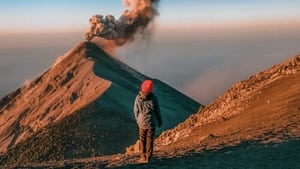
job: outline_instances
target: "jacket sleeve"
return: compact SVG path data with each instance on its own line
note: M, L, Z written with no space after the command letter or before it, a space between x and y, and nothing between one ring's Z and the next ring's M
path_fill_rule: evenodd
M158 102L157 98L155 98L156 112L155 110L157 121L158 119L158 127L161 127L162 123L163 123L161 114L159 102Z
M134 114L136 121L139 114L138 101L138 97L136 97L134 105Z

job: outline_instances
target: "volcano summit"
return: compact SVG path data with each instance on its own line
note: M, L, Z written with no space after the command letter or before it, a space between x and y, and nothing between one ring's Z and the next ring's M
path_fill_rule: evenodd
M134 119L133 110L133 103L136 95L140 88L140 83L148 77L138 72L121 62L107 55L101 48L90 42L83 42L63 56L59 58L53 66L39 77L29 84L9 94L0 101L0 150L2 155L1 165L8 164L25 164L29 162L36 162L107 155L123 152L127 146L133 143L137 140L137 126ZM164 83L158 80L154 80L155 86L155 92L160 102L162 117L164 121L162 128L158 129L158 134L167 129L173 128L192 114L197 112L201 105Z

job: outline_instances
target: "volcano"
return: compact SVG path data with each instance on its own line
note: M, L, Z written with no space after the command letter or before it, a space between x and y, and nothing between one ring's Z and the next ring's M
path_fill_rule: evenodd
M100 48L92 42L82 42L69 52L57 59L56 63L48 70L35 80L2 98L0 102L0 137L1 165L8 164L22 164L45 161L108 155L124 152L125 147L135 142L138 138L138 130L133 113L133 105L136 95L139 91L141 82L146 79L150 78L140 73L118 60L108 55ZM201 109L202 105L186 96L159 80L154 79L155 88L154 92L157 96L160 103L163 121L163 126L157 130L157 135L163 131L174 127L192 114Z

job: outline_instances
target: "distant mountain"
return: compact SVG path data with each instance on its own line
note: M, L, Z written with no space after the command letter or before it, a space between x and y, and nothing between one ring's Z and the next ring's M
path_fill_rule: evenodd
M125 147L135 142L139 138L137 134L138 130L133 114L133 106L134 100L140 88L141 81L150 78L140 73L118 60L107 55L103 50L92 43L88 42L83 42L63 56L59 58L55 64L48 70L35 80L3 98L0 102L0 150L2 154L0 161L1 165L18 164L24 164L33 162L37 162L98 156L120 153L125 151ZM159 134L164 130L172 128L200 109L203 106L189 98L161 81L154 79L155 87L154 91L159 99L163 118L163 126L156 132Z

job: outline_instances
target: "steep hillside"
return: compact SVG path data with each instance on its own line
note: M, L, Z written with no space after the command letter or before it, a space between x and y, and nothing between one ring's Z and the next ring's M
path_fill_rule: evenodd
M58 60L52 67L33 82L21 88L7 96L0 101L0 149L2 153L1 160L1 165L16 164L24 164L30 162L38 162L52 160L98 156L123 152L127 146L135 142L137 138L137 128L132 111L135 97L139 90L141 82L148 77L143 75L119 61L109 56L93 43L87 42L83 42ZM158 80L154 80L155 86L154 91L158 97L160 104L164 122L163 127L158 130L158 134L163 130L172 128L192 114L198 111L201 105L187 97L166 84Z
M300 54L286 61L267 70L252 76L248 79L233 85L225 94L221 96L209 106L201 110L196 114L192 115L185 121L173 129L164 132L156 139L156 143L154 159L148 164L137 164L138 155L131 152L109 156L92 158L62 161L56 161L40 164L31 164L30 167L48 167L61 168L66 167L73 168L84 167L101 168L105 167L110 168L299 168L300 164L299 160L300 156L300 97L299 93L300 89Z
M299 92L300 82L299 84L300 76L300 54L280 64L276 65L269 69L252 76L248 79L240 82L234 85L223 95L216 99L212 104L201 110L196 114L191 116L184 122L174 129L163 133L159 139L160 145L161 146L172 144L180 139L187 137L196 129L200 129L202 126L222 122L226 122L233 117L240 116L243 114L247 115L249 119L245 118L243 123L248 124L249 121L254 119L249 114L253 114L263 118L253 120L259 120L266 121L271 120L272 116L276 112L278 117L282 117L290 119L289 112L294 112L296 118L294 122L297 123L300 117L296 115L299 111ZM274 119L278 121L282 119ZM281 126L276 126L280 128Z
M102 78L97 77L92 71L94 63L86 59L82 54L84 48L84 44L80 44L61 58L55 65L42 75L35 80L3 98L0 102L0 152L2 153L15 145L40 129L51 123L57 122L71 114L75 111L90 103L105 92L111 85L111 82Z

